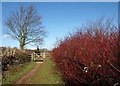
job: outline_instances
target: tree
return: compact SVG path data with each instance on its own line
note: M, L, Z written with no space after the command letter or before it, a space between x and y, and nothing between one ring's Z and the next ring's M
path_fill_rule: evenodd
M25 45L33 43L33 44L40 43L42 42L44 37L46 36L46 32L41 24L41 17L38 13L37 9L33 6L32 5L28 7L20 6L20 8L19 9L11 13L11 15L6 19L5 24L10 31L8 34L12 36L10 37L14 37L13 38L18 40L20 44L20 49L23 50L25 46Z

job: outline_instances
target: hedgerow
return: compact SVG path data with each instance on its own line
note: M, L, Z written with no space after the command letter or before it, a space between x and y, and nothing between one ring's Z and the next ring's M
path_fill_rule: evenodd
M99 20L95 23L93 23L79 29L77 29L77 31L68 35L68 36L63 39L58 41L56 47L52 50L51 55L53 56L53 60L60 71L67 85L87 85L104 86L108 85L111 86L120 84L120 59L119 55L120 51L119 46L118 29L111 23L107 21L105 22L101 21L103 20ZM82 32L81 29L84 29Z
M30 61L30 57L28 53L26 51L22 51L16 48L5 47L1 47L2 53L2 62L1 60L2 64L2 70L3 72L9 70L10 67L15 66L19 64L24 64L22 63L29 62Z

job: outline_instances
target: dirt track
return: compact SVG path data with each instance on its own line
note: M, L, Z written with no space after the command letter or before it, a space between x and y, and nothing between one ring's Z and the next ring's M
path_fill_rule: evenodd
M29 72L25 75L20 78L15 84L26 84L26 82L29 78L33 76L38 69L39 67L43 62L36 62L36 64L34 68Z

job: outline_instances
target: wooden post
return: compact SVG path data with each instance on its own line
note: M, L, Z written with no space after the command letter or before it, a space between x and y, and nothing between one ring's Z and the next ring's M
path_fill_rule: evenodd
M45 61L45 52L43 52L42 55L43 61Z

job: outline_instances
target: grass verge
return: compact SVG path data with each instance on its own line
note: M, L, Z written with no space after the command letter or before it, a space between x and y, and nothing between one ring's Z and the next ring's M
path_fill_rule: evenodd
M6 77L2 79L2 84L12 84L16 82L19 78L27 73L34 67L35 63L33 62L29 62L25 63L20 65L21 64L15 66L17 67L13 68L12 68L8 71L7 72L7 76Z

